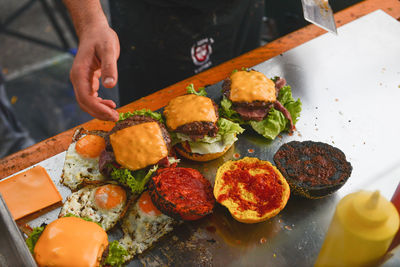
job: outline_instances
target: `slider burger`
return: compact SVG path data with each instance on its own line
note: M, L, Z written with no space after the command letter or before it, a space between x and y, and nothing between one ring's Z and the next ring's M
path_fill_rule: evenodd
M99 165L100 172L105 176L117 181L131 189L132 193L139 194L144 190L146 185L152 174L156 171L158 167L167 167L178 161L168 156L170 151L171 141L169 134L162 122L161 114L156 113L148 110L139 110L137 111L120 114L120 119L112 130L105 136L106 144L106 149L100 154Z
M107 234L98 224L76 217L64 217L56 220L45 227L36 227L26 241L29 248L33 254L34 258L39 266L55 266L59 267L64 266L102 266L106 265L111 266L119 266L124 262L123 257L129 253L116 241L109 243Z
M277 135L283 131L287 131L292 132L295 128L294 126L297 121L301 111L301 103L299 99L295 101L292 95L290 86L286 85L285 79L277 77L271 80L262 73L254 70L248 70L235 71L225 80L222 86L223 98L221 102L222 116L243 125L248 124L258 133L271 140L275 139Z
M195 92L192 84L187 87L188 94L172 99L164 109L164 115L166 119L166 124L172 138L172 142L177 152L184 157L196 161L207 161L215 159L223 155L234 143L237 139L236 135L241 133L245 130L238 124L222 118L219 118L218 107L215 102L206 96L207 94L203 87L199 92Z

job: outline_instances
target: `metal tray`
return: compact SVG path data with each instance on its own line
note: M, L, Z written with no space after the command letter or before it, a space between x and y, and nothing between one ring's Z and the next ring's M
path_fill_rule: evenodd
M292 135L283 134L270 143L250 130L246 130L237 143L223 157L208 163L183 162L182 165L198 169L213 183L216 170L222 163L236 157L252 156L271 161L275 152L282 144L292 140L310 140L326 142L341 149L352 164L353 172L348 182L337 193L319 200L307 200L292 195L285 209L277 216L265 222L251 225L239 223L233 219L225 208L217 205L214 214L196 222L188 222L178 227L169 235L161 240L151 249L134 259L128 266L155 265L194 266L312 266L317 257L336 205L343 196L360 189L371 190L379 190L389 200L400 180L400 141L398 134L400 130L398 105L400 97L400 23L382 11L377 11L337 29L338 35L325 34L307 43L254 67L268 76L272 77L276 75L284 77L291 86L295 98L300 98L303 104L303 110L297 126L297 131ZM69 190L59 184L59 180L65 152L40 163L49 173L64 198L69 194ZM58 216L58 209L31 222L32 227L53 221ZM219 102L221 95L221 82L207 88L210 97ZM399 256L391 259L386 266L400 266ZM121 231L115 228L110 234L111 240L121 237Z
M0 243L0 266L4 267L23 266L29 267L33 267L37 266L28 248L25 244L24 239L12 217L1 194L0 195L0 236L1 234Z

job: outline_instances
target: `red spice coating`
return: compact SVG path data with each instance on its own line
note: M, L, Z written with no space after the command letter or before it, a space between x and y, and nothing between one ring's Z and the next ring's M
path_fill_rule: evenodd
M173 217L186 220L191 220L198 219L212 212L215 202L212 191L212 188L208 180L198 171L194 169L178 167L180 168L166 168L159 171L157 175L153 177L149 190L154 191L151 195L154 203L161 211Z
M225 186L229 185L230 189L224 194L219 195L217 201L220 203L227 199L231 199L236 203L238 203L238 209L242 211L247 210L253 210L257 212L260 217L271 211L280 207L282 202L283 187L279 176L273 168L274 167L264 164L260 164L259 162L253 163L237 162L234 164L237 168L225 172L222 177ZM243 185L245 190L253 194L254 202L244 199L240 191L239 184ZM262 169L268 171L265 173L251 175L248 170L254 170L257 169Z

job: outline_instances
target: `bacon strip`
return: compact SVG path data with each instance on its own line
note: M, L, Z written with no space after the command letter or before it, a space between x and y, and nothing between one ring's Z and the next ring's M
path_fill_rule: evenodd
M293 132L294 128L294 126L292 118L290 113L277 99L274 103L274 108L283 113L285 117L289 120L290 124L290 132Z

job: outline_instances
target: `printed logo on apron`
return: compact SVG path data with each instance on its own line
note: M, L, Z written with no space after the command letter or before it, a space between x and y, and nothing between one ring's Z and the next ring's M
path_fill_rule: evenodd
M198 73L210 67L212 64L210 57L212 53L212 46L211 46L214 42L215 41L211 38L205 38L196 42L191 48L191 55L193 62L195 66L199 66L193 71L196 73Z

